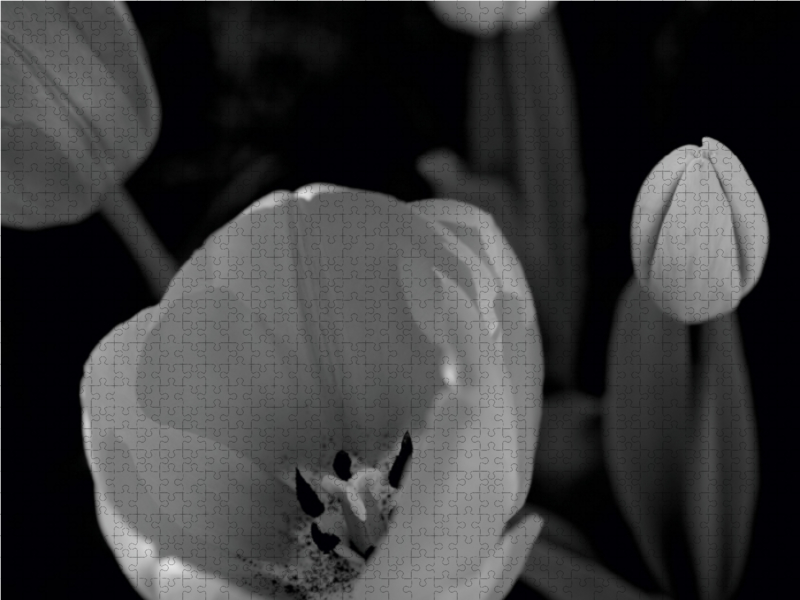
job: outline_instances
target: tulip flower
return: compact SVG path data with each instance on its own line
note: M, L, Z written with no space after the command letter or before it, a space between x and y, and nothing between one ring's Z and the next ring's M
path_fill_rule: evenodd
M542 355L532 296L513 252L488 214L459 201L434 200L405 204L383 195L317 184L292 193L280 191L263 198L209 238L177 274L162 301L119 326L101 341L88 361L82 386L85 446L96 488L98 519L122 569L143 597L203 598L216 596L275 598L503 598L519 575L543 521L522 508L531 482L541 407Z
M67 2L46 3L12 2L3 3L2 169L2 225L22 229L39 229L77 223L100 210L130 249L156 292L160 293L175 271L173 261L123 186L126 180L147 156L155 144L160 124L160 107L146 52L124 2Z
M667 314L683 322L700 323L734 311L743 297L753 289L762 272L768 248L768 224L761 199L741 162L726 146L710 138L704 138L702 148L690 145L682 146L665 157L652 171L642 186L636 205L631 230L633 260L637 278L652 300Z
M494 37L504 30L523 29L539 21L556 2L552 1L511 1L451 2L429 1L428 5L441 22L451 28L479 37Z

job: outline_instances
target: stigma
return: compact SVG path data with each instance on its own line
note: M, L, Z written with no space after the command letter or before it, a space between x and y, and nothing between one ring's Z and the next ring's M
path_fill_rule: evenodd
M388 455L375 466L364 465L356 455L340 450L331 465L318 471L295 467L290 471L281 472L277 477L295 492L296 500L302 512L289 528L290 538L296 538L300 562L294 567L262 564L259 569L263 575L285 583L288 589L304 590L307 598L324 598L322 591L347 590L350 582L361 573L389 527L396 503L395 497L412 451L410 435L406 433L395 456Z

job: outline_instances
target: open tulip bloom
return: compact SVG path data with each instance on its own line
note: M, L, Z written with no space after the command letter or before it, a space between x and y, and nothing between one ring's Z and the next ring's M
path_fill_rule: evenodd
M532 297L515 255L490 217L468 204L447 199L406 204L378 194L320 185L267 195L211 237L178 272L162 301L116 328L99 343L88 361L82 386L85 446L95 482L99 523L124 573L144 598L229 598L503 598L521 572L543 521L523 508L531 480L541 408L542 354Z

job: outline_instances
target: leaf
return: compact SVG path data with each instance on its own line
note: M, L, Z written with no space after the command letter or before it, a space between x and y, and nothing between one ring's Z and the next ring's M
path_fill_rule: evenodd
M687 327L664 314L633 277L618 302L610 346L605 404L606 414L603 422L605 455L613 489L623 514L630 525L647 564L664 590L670 590L664 525L680 504L682 464L689 410L691 372Z
M592 559L583 557L570 550L540 538L533 547L521 578L523 582L533 587L553 600L648 600L665 599L665 597L646 593L610 571Z
M687 447L685 461L685 491L682 512L692 555L697 568L699 588L703 599L718 600L731 596L741 576L752 528L758 483L757 446L752 397L737 317L733 313L700 326L699 363L694 389L691 442Z

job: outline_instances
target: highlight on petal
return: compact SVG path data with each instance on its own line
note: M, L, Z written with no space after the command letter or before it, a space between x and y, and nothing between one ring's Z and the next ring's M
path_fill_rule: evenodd
M434 200L407 204L379 194L319 184L303 193L275 192L257 202L210 237L177 274L161 302L116 328L96 347L87 364L81 394L87 426L86 447L98 492L118 510L114 524L149 540L158 558L175 557L189 567L266 597L282 594L363 593L374 585L388 588L393 596L425 597L433 585L456 589L506 584L486 580L486 560L505 543L506 526L523 506L530 486L541 409L542 353L532 296L514 253L489 215L463 202ZM108 538L122 567L128 565L123 551ZM134 585L144 576L125 570ZM504 564L500 579L515 565Z
M490 581L494 581L494 585L490 586L487 593L477 597L481 600L503 600L524 571L526 567L528 557L538 539L544 525L541 515L524 510L520 512L525 512L505 534L496 546L493 555L482 563L481 576L474 584L480 584ZM472 598L477 596L467 590L460 590L456 598Z
M205 573L176 557L170 556L159 561L158 586L151 591L152 595L148 597L154 600L178 600L214 598L224 598L228 600L255 600L251 592L219 577ZM266 600L289 600L290 596L282 593L269 596L260 596Z

